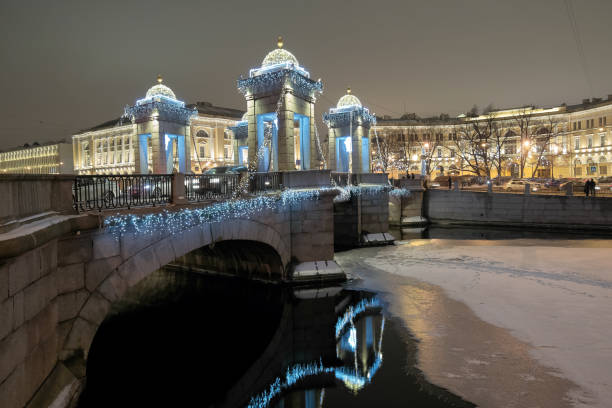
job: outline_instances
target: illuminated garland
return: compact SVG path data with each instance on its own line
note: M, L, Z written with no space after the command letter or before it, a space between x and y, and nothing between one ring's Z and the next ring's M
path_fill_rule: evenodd
M182 123L183 124L188 124L191 117L197 115L197 109L193 108L186 108L183 103L178 101L172 102L163 98L158 98L161 100L152 100L148 102L131 106L126 106L124 110L124 116L134 121L140 121L144 119L148 119L152 117L156 117L160 120Z
M394 188L388 193L392 196L397 197L407 197L411 195L411 191L405 188Z
M351 196L366 195L374 195L389 190L389 186L385 185L376 186L367 186L327 187L317 189L301 190L288 189L274 195L257 195L250 198L238 198L216 203L206 207L192 209L186 208L175 211L164 210L158 213L142 215L130 214L120 214L109 216L104 219L104 227L117 239L129 232L151 235L158 232L163 231L171 235L179 233L198 225L235 219L249 219L254 215L265 210L277 210L298 204L304 201L317 199L324 192L337 192L334 202L341 202L350 200ZM399 189L397 194L409 194L409 190Z
M302 379L306 377L334 371L334 368L324 367L321 360L317 363L301 364L295 365L287 369L284 379L278 378L270 385L269 389L257 396L252 397L247 407L250 408L263 408L268 406L272 400L284 390L290 387Z
M335 334L337 340L342 333L347 324L353 321L356 316L362 313L368 309L381 307L381 301L376 297L368 299L362 299L357 305L349 307L342 317L339 318L336 324L335 329Z
M306 200L313 200L319 197L321 190L287 190L278 195L261 195L248 199L237 199L216 203L203 208L189 209L182 209L178 211L172 211L164 210L159 213L142 215L128 214L120 214L107 217L104 221L104 227L117 239L129 232L151 235L158 232L163 231L171 235L176 234L202 224L223 221L236 218L249 219L255 214L265 210L283 208L289 205L294 205Z
M382 193L382 192L391 190L392 187L388 185L360 185L356 186L351 185L347 186L342 186L344 187L336 186L333 188L340 192L334 199L334 202L345 202L350 200L352 196L367 196L376 195Z
M303 98L315 98L316 92L322 92L323 86L320 81L314 81L293 70L285 69L268 73L244 79L238 79L237 84L238 90L245 95L248 93L253 94L258 94L280 89L285 85L287 79L293 91L299 96Z
M335 127L333 128L348 126L351 124L357 126L359 125L368 127L373 124L376 125L376 117L370 113L368 109L363 107L354 107L354 109L339 112L332 109L329 113L323 113L323 121L330 127Z

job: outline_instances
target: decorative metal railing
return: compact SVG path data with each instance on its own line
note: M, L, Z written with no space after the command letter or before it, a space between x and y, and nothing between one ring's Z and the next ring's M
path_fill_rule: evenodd
M187 200L191 202L203 201L213 199L224 199L231 198L233 194L237 191L240 185L240 174L202 174L200 175L185 175L185 195Z
M107 209L128 208L142 206L152 206L164 204L171 202L172 184L173 175L94 175L90 176L76 176L73 186L73 201L74 207L78 212L95 210L100 211Z
M250 180L249 185L249 192L258 192L279 190L282 189L283 181L283 172L263 172L261 173L250 173L249 176Z

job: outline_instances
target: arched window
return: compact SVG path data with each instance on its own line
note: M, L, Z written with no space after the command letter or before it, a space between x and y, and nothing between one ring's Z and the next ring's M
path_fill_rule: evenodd
M213 157L213 153L212 140L210 136L206 130L200 129L196 134L196 139L197 153L200 159Z

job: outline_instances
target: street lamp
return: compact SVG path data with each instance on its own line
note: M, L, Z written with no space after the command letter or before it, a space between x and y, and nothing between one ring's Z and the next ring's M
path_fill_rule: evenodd
M556 156L558 153L559 149L558 145L554 144L552 144L551 149L553 154L552 154L550 159L551 167L551 179L554 179L554 160Z

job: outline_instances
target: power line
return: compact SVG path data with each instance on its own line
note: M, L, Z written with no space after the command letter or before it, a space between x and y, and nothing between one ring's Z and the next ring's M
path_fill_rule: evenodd
M579 58L585 77L591 96L595 95L594 94L591 78L589 74L586 58L577 23L573 7L572 0L564 0L565 5L572 32L576 45Z

